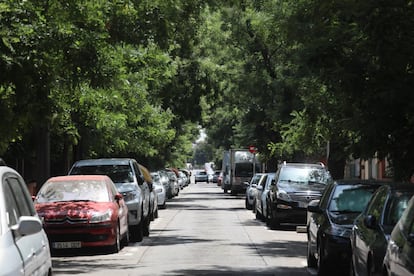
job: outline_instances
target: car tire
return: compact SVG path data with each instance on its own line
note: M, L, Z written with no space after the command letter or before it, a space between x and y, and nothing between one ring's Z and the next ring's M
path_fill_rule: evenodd
M142 224L143 226L143 222L141 219L141 222L137 225L130 226L129 230L132 235L131 236L132 240L135 242L141 242L143 239L143 229Z
M130 241L129 229L128 228L121 242L121 245L124 246L128 246L128 245Z
M246 196L245 202L245 206L247 210L251 210L252 209L252 205L250 204L249 203L247 198Z
M317 275L321 276L328 275L328 271L326 257L324 251L325 253L324 245L322 240L320 240L318 246L318 250L317 269Z
M145 218L142 219L143 225L143 236L147 236L148 237L150 233L150 220L147 216L147 218L143 219Z
M311 243L309 235L308 234L307 251L307 266L310 268L317 268L317 261L315 257L312 253L311 248Z
M121 242L120 231L120 227L118 223L116 230L115 231L115 241L114 245L111 246L111 253L118 253L121 249Z

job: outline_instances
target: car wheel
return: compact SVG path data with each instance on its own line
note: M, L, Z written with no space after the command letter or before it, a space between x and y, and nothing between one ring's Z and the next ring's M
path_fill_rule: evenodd
M246 209L249 210L253 209L252 208L252 206L253 205L249 204L249 201L246 196L246 202L245 206L246 204Z
M131 236L133 241L137 242L141 242L143 239L143 229L142 224L143 226L143 222L141 219L141 222L137 225L130 226L130 228L129 230L132 235Z
M150 232L150 219L148 218L146 218L142 220L143 222L143 236L149 236Z
M317 261L315 257L312 252L311 247L311 243L309 235L308 234L307 251L307 266L310 268L316 268L317 266Z
M318 250L317 269L317 273L319 276L328 275L327 273L328 273L326 258L324 251L325 251L323 242L320 239L318 246Z
M279 220L278 220L277 216L275 216L274 212L269 206L268 208L268 225L271 229L275 229L279 228L280 224Z
M114 253L118 253L120 251L121 247L120 229L120 228L118 223L116 230L115 231L115 242L113 246L112 244L111 252Z
M122 244L122 246L126 246L128 245L130 240L129 230L128 228L121 242Z

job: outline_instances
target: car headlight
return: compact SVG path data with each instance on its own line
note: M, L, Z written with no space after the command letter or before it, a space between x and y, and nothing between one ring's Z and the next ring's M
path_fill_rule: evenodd
M111 220L112 212L112 210L110 209L106 210L108 211L95 213L91 216L90 223L97 223L109 221Z
M278 190L277 193L277 198L285 201L291 201L291 199L289 195L287 194L288 193L282 190Z
M133 201L134 200L139 197L139 192L135 190L133 190L131 191L123 192L122 194L125 202Z
M337 226L333 224L331 226L326 229L325 233L330 236L333 237L349 238L351 234L352 230L350 228Z

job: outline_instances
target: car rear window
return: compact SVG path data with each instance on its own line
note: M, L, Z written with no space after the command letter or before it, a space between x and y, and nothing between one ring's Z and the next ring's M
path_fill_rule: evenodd
M130 183L134 181L134 180L131 168L129 165L86 165L84 166L76 166L72 169L71 174L74 175L105 175L109 176L114 183Z

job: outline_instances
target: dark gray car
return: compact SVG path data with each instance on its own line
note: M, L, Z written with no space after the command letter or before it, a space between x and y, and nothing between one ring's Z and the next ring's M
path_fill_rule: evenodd
M279 165L275 178L270 187L268 197L269 210L268 215L269 226L276 227L282 222L290 222L306 224L307 205L312 200L319 199L327 184L332 180L329 172L323 164L319 163L285 163Z

